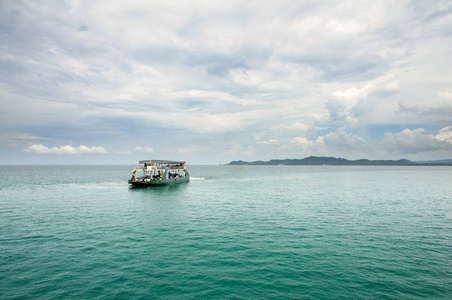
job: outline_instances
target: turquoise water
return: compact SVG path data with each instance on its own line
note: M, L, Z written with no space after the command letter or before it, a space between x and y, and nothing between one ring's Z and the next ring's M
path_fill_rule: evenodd
M190 166L192 182L173 186L138 189L130 189L126 182L130 176L131 166L0 166L0 299L24 298L43 299L57 298L86 299L406 299L452 299L452 168L445 167L235 166Z

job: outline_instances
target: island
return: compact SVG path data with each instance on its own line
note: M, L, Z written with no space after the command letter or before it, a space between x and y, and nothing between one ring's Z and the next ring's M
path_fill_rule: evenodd
M227 165L351 165L366 165L370 166L374 165L389 166L425 166L429 165L440 166L452 166L452 159L447 160L423 161L411 161L407 159L391 160L373 160L365 159L353 160L349 160L344 158L326 157L322 157L311 156L301 159L273 159L269 161L255 161L249 162L240 160L238 161L232 161Z

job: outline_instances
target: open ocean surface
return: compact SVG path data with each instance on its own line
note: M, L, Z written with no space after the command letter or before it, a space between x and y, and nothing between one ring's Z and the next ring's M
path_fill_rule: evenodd
M173 186L133 189L127 186L133 166L0 166L0 299L288 299L452 299L452 167L325 166L189 166L192 182Z

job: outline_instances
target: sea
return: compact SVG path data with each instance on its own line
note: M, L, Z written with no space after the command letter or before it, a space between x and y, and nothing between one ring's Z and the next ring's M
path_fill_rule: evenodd
M131 188L128 183L133 166L0 166L0 299L427 299L452 299L452 167L436 166L189 166L191 181L173 186Z

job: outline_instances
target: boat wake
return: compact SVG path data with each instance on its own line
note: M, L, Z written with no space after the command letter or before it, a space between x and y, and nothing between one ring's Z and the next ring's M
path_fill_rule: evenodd
M203 177L190 177L190 181L201 181L206 179Z

